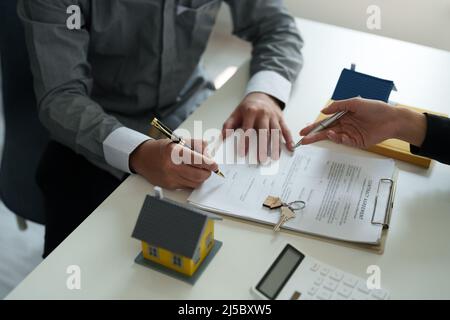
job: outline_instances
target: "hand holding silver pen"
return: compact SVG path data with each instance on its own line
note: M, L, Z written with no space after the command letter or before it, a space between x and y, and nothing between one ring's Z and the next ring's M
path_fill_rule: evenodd
M418 121L413 115L406 113L406 116L399 107L393 107L382 101L372 100L360 98L352 98L352 99L336 101L332 103L321 112L331 118L312 124L301 130L300 134L303 138L299 145L307 145L324 140L329 140L335 143L357 148L366 149L390 139L403 139L404 135L400 130L404 122L411 123L416 123L415 128L422 128L422 132L426 130L426 118L421 113ZM418 135L415 140L407 141L414 144L421 145L423 137Z
M320 132L328 128L334 124L340 119L348 113L348 111L341 111L326 119L320 122L307 136L308 137ZM304 139L303 137L295 146L295 148L297 148L303 145L303 141Z

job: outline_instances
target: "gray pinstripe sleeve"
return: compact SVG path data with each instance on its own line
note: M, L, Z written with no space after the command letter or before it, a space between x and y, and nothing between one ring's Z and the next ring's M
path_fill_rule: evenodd
M122 176L124 173L107 165L104 158L103 147L103 141L115 130L122 126L116 118L105 113L101 106L90 98L92 87L91 67L88 62L87 55L89 40L89 32L83 28L79 30L69 30L66 25L66 10L74 1L61 0L20 0L18 6L18 12L23 22L34 80L40 118L45 127L49 130L52 138L69 147L95 164L109 171L116 176ZM75 1L81 7L86 7L83 1Z
M301 50L303 45L303 41L300 35L294 19L289 14L283 4L282 0L226 0L230 7L233 19L234 29L233 33L239 37L252 43L253 47L251 67L251 78L247 92L258 91L265 92L274 96L286 104L289 97L292 83L296 78L302 66L303 62Z

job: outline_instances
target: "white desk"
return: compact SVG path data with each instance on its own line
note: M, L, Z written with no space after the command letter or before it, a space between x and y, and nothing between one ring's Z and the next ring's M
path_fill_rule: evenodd
M75 231L8 296L9 299L40 298L81 299L105 298L110 299L250 299L249 288L257 280L255 274L267 265L282 242L288 241L303 251L327 263L364 277L367 266L375 264L381 266L382 286L391 291L393 298L450 298L450 168L436 163L427 171L399 162L400 170L397 197L385 254L378 255L296 235L282 233L275 236L270 229L261 226L227 219L216 224L216 238L225 243L195 287L135 264L134 260L140 249L140 243L130 237L145 195L152 191L152 186L137 176L130 177ZM395 80L399 92L391 97L403 103L443 112L450 113L450 53L305 20L297 20L306 44L304 50L305 66L295 86L295 90L287 111L287 120L294 132L315 119L318 112L331 95L341 70L354 62L360 71ZM248 65L244 65L229 83L206 102L182 127L192 129L194 120L204 120L204 128L220 128L224 120L241 99L248 76ZM82 273L82 289L71 291L66 288L66 267L73 264L80 265ZM185 202L188 192L166 192L166 196ZM351 153L375 156L361 151L344 149ZM327 148L343 148L326 143Z

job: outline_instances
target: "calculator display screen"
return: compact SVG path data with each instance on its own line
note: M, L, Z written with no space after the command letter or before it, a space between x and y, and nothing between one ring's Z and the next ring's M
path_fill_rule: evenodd
M296 269L305 257L304 255L293 247L289 245L287 245L272 265L259 283L256 287L256 289L269 299L275 299Z

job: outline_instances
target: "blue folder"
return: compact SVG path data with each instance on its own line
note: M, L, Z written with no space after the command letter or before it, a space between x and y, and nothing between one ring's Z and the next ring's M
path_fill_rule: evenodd
M342 72L332 98L334 100L343 100L358 97L388 102L392 90L396 90L394 82L389 80L378 78L348 69L344 69Z

